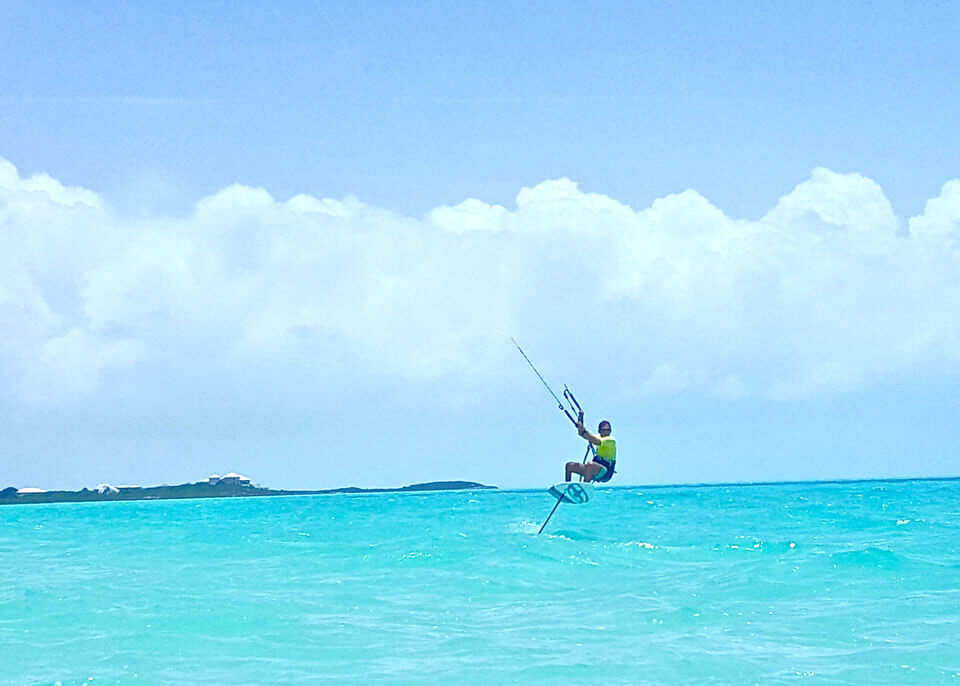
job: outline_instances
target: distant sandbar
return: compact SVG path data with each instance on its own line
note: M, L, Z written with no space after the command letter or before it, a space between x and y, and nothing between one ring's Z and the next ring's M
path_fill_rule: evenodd
M100 490L20 492L11 487L0 491L0 505L9 504L146 500L267 496L403 492L493 489L497 487L466 481L441 481L415 484L396 488L368 488L349 487L319 490L278 490L245 484L223 482L214 484L203 481L195 483L149 487L123 487Z

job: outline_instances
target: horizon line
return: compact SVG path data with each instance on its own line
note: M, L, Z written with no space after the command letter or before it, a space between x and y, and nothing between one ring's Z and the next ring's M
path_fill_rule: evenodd
M822 479L771 481L710 482L661 484L612 485L605 488L705 488L755 486L788 485L817 484L887 483L900 483L916 481L960 481L960 475L953 476L903 477L883 477L839 479Z

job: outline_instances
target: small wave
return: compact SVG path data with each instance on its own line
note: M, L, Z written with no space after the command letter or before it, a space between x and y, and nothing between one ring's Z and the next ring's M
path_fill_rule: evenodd
M560 538L568 540L585 541L592 541L599 540L595 537L583 532L557 528L552 530L552 523L540 534L542 523L534 522L524 521L507 524L507 529L512 533L531 535L539 535L550 538Z
M507 525L507 530L512 533L521 534L538 534L541 524L527 521L521 522L514 522Z
M794 541L763 541L755 539L751 541L743 541L739 543L725 544L717 544L713 549L721 553L729 551L734 551L750 553L768 553L779 554L792 552L797 550L798 544Z
M659 548L659 546L654 544L649 543L644 541L631 541L617 544L619 546L625 548L636 547L648 550L654 550Z
M893 552L882 548L870 547L863 550L857 550L831 554L830 559L835 567L855 567L868 568L895 569L901 567L901 559Z

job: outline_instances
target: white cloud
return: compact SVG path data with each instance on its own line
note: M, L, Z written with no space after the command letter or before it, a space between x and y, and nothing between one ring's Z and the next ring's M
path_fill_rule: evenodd
M475 199L468 199L453 207L441 206L428 212L427 219L441 229L455 233L462 233L470 231L500 231L504 229L504 220L509 214L505 208L499 205L492 206Z
M18 204L26 204L35 199L47 200L62 206L82 205L97 208L101 206L100 198L92 191L78 187L68 187L46 174L36 174L28 178L20 178L15 165L0 157L0 190L8 207L14 207Z
M863 369L846 361L820 361L799 371L791 377L775 381L770 391L770 397L781 400L789 400L814 395L822 391L845 391L857 389L862 382Z
M684 391L696 385L698 375L694 371L686 369L680 369L668 362L656 366L641 385L642 392L649 395L655 395L667 393L674 393Z
M904 369L955 372L960 364L960 253L960 181L949 181L904 233L879 185L862 176L817 169L758 221L734 220L692 189L666 196L638 211L602 194L584 192L567 178L520 190L514 210L472 199L412 219L349 198L338 200L301 195L279 202L264 190L236 184L200 201L187 218L118 219L89 189L68 188L44 174L21 180L12 164L0 158L0 310L4 331L0 351L3 390L36 400L55 396L58 385L71 397L96 394L103 384L140 369L161 386L174 368L201 375L208 368L252 379L277 366L313 370L311 380L337 387L364 376L419 380L506 377L507 336L513 333L554 355L569 354L572 339L582 360L606 360L629 393L701 393L734 400L753 392L779 398L852 390Z
M928 201L923 215L912 217L909 222L909 229L911 236L936 238L945 237L952 238L954 242L960 239L960 180L951 180L944 185L939 196Z
M35 356L31 358L18 383L19 397L33 405L57 405L90 395L96 391L104 374L129 368L144 356L143 345L137 341L109 339L73 327L63 335L49 338L38 349Z
M844 231L854 234L877 234L887 239L898 230L899 224L891 206L878 184L856 173L842 174L823 168L814 169L810 179L801 183L781 200L763 219L763 223L793 231L805 229L821 232L833 230Z

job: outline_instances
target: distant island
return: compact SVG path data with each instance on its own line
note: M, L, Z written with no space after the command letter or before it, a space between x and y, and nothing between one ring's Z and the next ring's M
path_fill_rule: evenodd
M395 488L367 488L349 487L319 490L278 490L252 485L247 477L233 478L227 477L219 478L212 477L205 481L175 485L164 485L151 487L129 486L114 487L103 483L95 489L83 489L79 491L43 491L39 489L10 487L0 490L0 505L13 504L150 500L201 498L249 497L332 494L348 494L493 489L497 487L466 481L445 481L421 483Z

